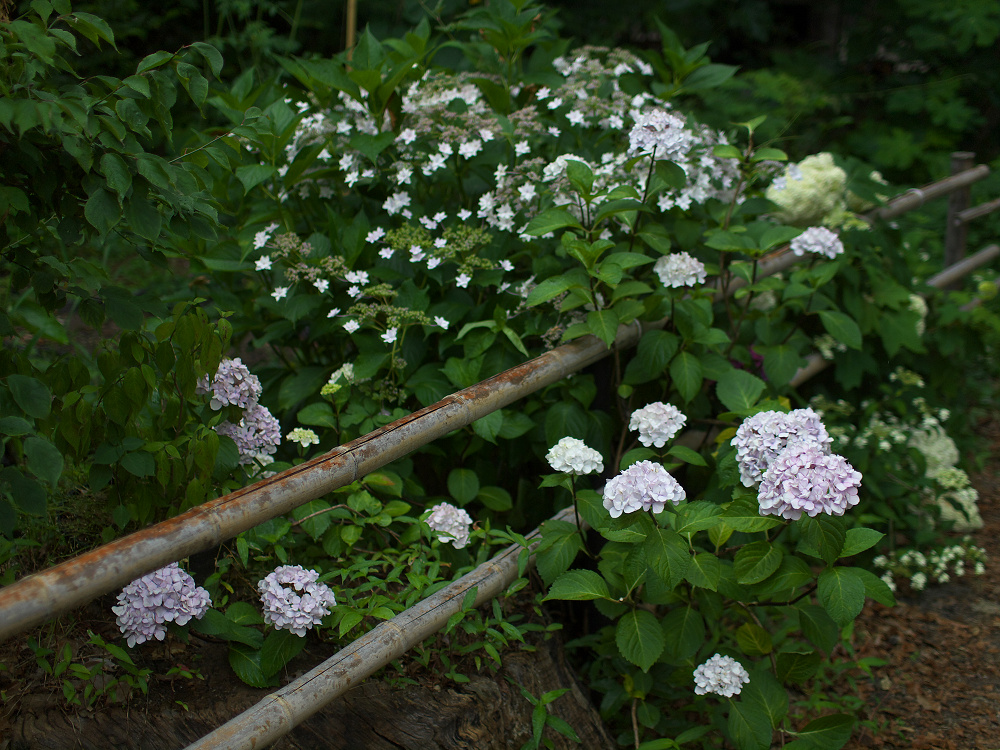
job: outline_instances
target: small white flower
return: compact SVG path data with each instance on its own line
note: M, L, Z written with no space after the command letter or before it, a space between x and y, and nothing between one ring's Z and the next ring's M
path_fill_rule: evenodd
M549 134L554 137L558 137L561 133L561 129L556 126L551 126L547 129Z
M369 232L366 236L366 241L369 243L373 243L377 242L383 238L386 234L385 230L381 227L377 227Z
M433 243L435 248L440 249L444 249L447 245L447 241L444 237L440 237L435 239Z
M270 294L276 301L280 300L286 296L289 290L289 287L276 287L274 291Z
M405 144L409 144L413 142L417 137L416 132L411 128L405 128L396 139L400 141Z
M518 190L521 200L526 203L532 201L536 196L536 189L534 184L529 183L518 188Z
M255 268L257 271L270 270L272 267L272 263L271 259L269 255L264 255L259 258L255 263Z
M369 280L369 274L365 271L350 271L345 274L345 280L350 283L355 284L367 284Z
M385 259L390 259L394 253L394 249L390 247L386 247L379 251L379 256Z
M415 263L422 261L426 257L422 247L418 245L412 245L410 249L410 261Z
M450 324L448 320L440 316L435 316L435 324L441 327L446 330L447 330Z
M286 440L300 444L304 448L312 444L319 444L319 437L313 430L299 427L294 429L286 436Z
M459 211L457 215L460 220L464 221L471 217L472 212L464 208Z
M330 310L327 315L328 318L332 318L340 314L341 310L340 309L335 307Z
M456 280L457 286L461 288L466 288L471 280L471 276L464 273L461 273Z
M442 260L436 256L428 257L427 266L428 270L432 270L441 264Z
M510 261L505 259L505 260L500 261L499 265L503 270L508 272L514 270L514 266Z
M459 146L459 153L463 158L470 159L480 152L482 148L482 141L478 139L473 140L464 142Z
M316 279L313 283L317 290L321 293L325 293L329 287L329 281L325 279Z
M515 144L515 155L521 156L530 152L530 146L527 140L521 141Z
M398 327L390 327L385 333L380 336L383 341L388 344L394 343L397 339Z
M353 298L358 298L361 294L361 289L356 285L352 285L354 286L349 287L348 292L349 296Z
M360 328L360 324L355 320L350 320L344 323L344 328L348 333L352 334Z
M566 115L569 122L574 125L582 125L585 120L583 113L575 109L573 109Z

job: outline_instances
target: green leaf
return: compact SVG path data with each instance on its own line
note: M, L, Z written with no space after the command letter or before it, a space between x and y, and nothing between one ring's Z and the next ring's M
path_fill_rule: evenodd
M459 506L463 506L472 501L478 495L480 488L480 484L479 479L475 472L469 469L459 468L454 468L449 474L447 481L448 490L453 499L457 502Z
M650 566L654 572L663 582L668 589L673 589L684 579L691 564L691 557L688 551L688 546L675 530L657 527L653 532L646 536L643 546Z
M100 188L92 192L85 204L84 209L85 218L99 233L103 237L121 220L122 212L117 199L110 191Z
M565 227L572 227L582 229L578 219L567 210L558 208L550 208L531 219L523 233L532 236L541 236Z
M840 629L824 608L817 605L807 604L796 604L796 608L799 612L799 623L804 636L817 647L829 655L839 642L840 638Z
M106 179L109 187L117 193L120 202L132 186L132 175L122 158L113 152L107 152L101 157L100 168Z
M214 76L219 77L223 67L223 57L216 47L206 42L194 42L190 45L199 52L208 64Z
M783 555L780 548L766 541L757 541L746 545L737 552L734 561L734 568L738 583L748 585L758 583L769 577L780 565Z
M134 195L125 205L125 217L132 231L144 239L154 242L159 238L162 225L162 217L155 207L146 199L139 198Z
M742 700L731 704L728 722L728 730L739 750L766 750L771 747L772 729L766 717L759 712L756 707L748 705Z
M697 68L683 80L683 88L688 91L702 90L717 87L733 76L738 69L738 66L711 63Z
M35 476L47 482L52 488L56 487L63 470L64 463L62 454L53 444L46 439L38 436L33 436L26 439L24 443L24 450L27 461L27 467Z
M35 516L45 516L47 508L47 497L44 489L37 481L23 476L19 470L13 467L7 467L0 474L0 483L5 483L9 485L13 501L22 512Z
M229 663L238 678L252 687L261 688L267 687L271 681L265 675L261 666L261 655L259 651L241 643L232 642L229 648Z
M11 416L0 418L0 434L11 436L19 436L33 433L34 429L32 424L23 418Z
M777 677L781 682L802 684L811 679L816 673L822 660L821 655L815 651L809 652L784 652L777 654Z
M886 606L894 606L896 602L892 591L886 583L872 572L862 568L852 567L850 569L863 582L865 589L865 595Z
M260 668L265 677L269 678L275 675L283 669L289 661L301 652L305 646L307 641L305 637L296 635L289 630L277 629L269 633L266 637L259 653Z
M623 382L632 385L636 385L647 382L663 376L679 345L679 337L675 334L660 330L652 330L644 333L638 344L636 354L628 363Z
M721 574L721 564L719 558L710 553L704 552L693 557L685 578L693 585L713 591L717 590Z
M597 572L586 570L571 570L558 577L551 587L544 600L576 600L611 599L610 593L606 582Z
M801 534L798 546L798 551L822 559L828 564L832 565L842 552L846 538L845 525L842 518L822 514L815 517L803 517L800 521Z
M674 609L662 619L662 628L665 639L664 658L673 664L680 664L694 657L697 653L705 639L706 629L702 615L693 607L685 606Z
M844 545L839 557L843 558L852 556L871 548L877 544L884 538L884 534L873 529L862 527L847 529L846 533Z
M755 405L766 386L763 380L745 370L731 369L724 374L717 382L716 391L718 397L728 411L741 412L749 409Z
M833 714L810 721L802 730L794 734L800 739L816 750L838 750L844 746L850 738L857 719L847 714Z
M477 499L485 506L490 509L497 512L506 512L512 509L513 505L512 498L509 492L501 487L495 486L485 486L480 489L477 495Z
M612 310L598 310L587 313L587 323L591 332L605 343L610 348L614 342L616 336L619 323L617 314Z
M665 638L657 618L651 613L645 610L632 610L621 617L616 627L616 643L623 657L639 667L646 673L664 650Z
M670 366L670 375L672 382L685 402L689 402L698 394L703 380L702 367L698 358L689 352L683 351L675 357Z
M529 293L525 303L529 307L535 306L554 298L571 288L582 286L579 277L573 274L565 274L548 278L536 285Z
M748 622L739 627L736 633L737 643L742 651L749 656L758 656L770 653L773 649L771 636L766 630L757 624Z
M488 442L496 444L496 439L503 425L504 416L501 410L497 410L475 421L471 424L474 433Z
M567 571L579 552L583 550L582 540L575 524L548 520L541 525L542 540L536 550L536 567L547 587L560 576Z
M685 463L703 467L707 467L708 465L704 458L697 452L690 448L680 445L675 445L668 450L667 455L671 456Z
M921 316L916 312L910 310L896 311L883 310L879 313L877 329L887 353L894 357L902 346L917 353L925 351L921 336L917 331L917 326L921 321Z
M244 190L244 195L248 194L252 189L266 180L275 174L277 170L274 166L270 165L251 164L237 167L235 171L237 178L243 186Z
M711 502L703 501L695 501L678 506L676 515L673 520L675 530L679 533L692 533L709 529L716 525L722 513L722 509Z
M44 383L35 378L18 374L11 374L7 379L7 384L15 401L22 410L30 416L37 418L46 418L50 413L52 397L51 393Z
M836 567L825 570L821 573L818 580L818 597L820 602L836 623L841 626L849 625L860 613L864 605L865 597L865 587L862 581L851 568Z
M774 517L765 517L760 515L758 502L750 497L741 497L730 503L721 516L726 524L736 531L750 533L762 531L781 525L782 521Z
M818 313L825 329L835 340L846 345L851 348L860 350L862 345L862 334L856 322L846 314L838 311L828 310L823 310Z
M246 602L235 602L227 608L225 614L227 619L237 625L248 626L263 624L264 622L263 618L256 607Z
M756 707L760 713L767 717L772 728L779 728L788 711L789 703L788 693L767 669L759 666L750 672L750 681L744 687L741 693L741 702L750 707Z
M761 347L756 348L764 356L763 365L768 378L775 387L781 387L790 382L805 361L792 346L785 344L775 346Z
M338 425L336 416L331 405L326 402L316 402L308 405L297 412L296 417L299 424L307 426L318 426L333 429L337 429Z
M376 135L364 134L364 133L353 136L350 140L350 145L359 151L369 159L372 163L377 163L379 155L387 148L391 145L395 138L395 134L391 131Z

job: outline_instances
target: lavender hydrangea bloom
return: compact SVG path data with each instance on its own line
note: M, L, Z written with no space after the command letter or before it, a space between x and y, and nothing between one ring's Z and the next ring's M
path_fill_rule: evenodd
M677 161L681 160L688 154L695 140L693 135L686 127L683 119L663 109L658 109L647 113L635 115L635 125L629 133L629 152L634 153L650 151L656 148L656 158Z
M726 697L732 697L741 693L742 686L750 681L749 675L745 668L733 658L716 653L704 663L696 668L694 672L695 690L696 694L701 695L711 693Z
M687 417L672 404L660 402L653 402L644 407L633 412L629 424L629 430L639 430L639 440L645 447L654 446L661 449L684 425Z
M278 629L285 629L300 637L305 636L308 629L320 624L323 617L327 616L336 603L332 590L324 583L318 583L318 571L305 569L300 566L282 565L258 583L263 610L264 622Z
M201 619L211 606L210 597L206 589L196 586L192 577L175 562L133 581L124 588L117 598L118 604L111 609L117 617L117 623L130 648L152 639L163 640L167 632L166 623L175 622L179 625L184 625L191 619Z
M786 413L774 411L761 412L743 421L731 443L737 450L736 460L739 466L741 480L744 486L751 487L760 482L772 461L792 442L807 442L817 445L823 453L829 453L829 445L832 441L816 412L809 407Z
M807 252L823 255L831 259L835 258L844 252L844 246L836 233L824 227L810 227L791 241L790 248L795 255L800 256Z
M843 456L825 453L817 444L806 442L792 443L774 459L764 475L758 496L761 515L773 515L792 520L798 520L803 512L812 517L822 513L839 516L859 502L858 491L862 477Z
M202 395L211 394L210 406L214 410L218 410L227 405L234 405L245 409L256 403L262 392L262 387L258 378L251 374L240 358L222 360L211 382L206 375L196 385L196 392Z
M599 452L589 447L581 440L570 437L564 437L546 453L546 460L555 471L576 475L583 475L595 472L600 473L604 471L603 458Z
M250 464L262 454L267 455L274 454L281 441L281 431L280 424L267 408L256 403L246 410L243 417L237 425L226 420L213 428L221 435L225 435L233 439L237 446L240 456L239 463L245 465Z
M472 520L466 511L448 503L440 503L432 508L431 513L426 520L427 525L437 534L438 540L443 543L450 542L457 549L463 549L468 542Z
M640 461L630 466L606 484L603 495L603 503L612 518L618 518L624 513L630 513L642 510L650 510L654 513L662 512L667 502L677 505L686 498L686 493L677 481L659 464L649 461Z
M686 252L678 252L660 257L654 264L653 269L664 286L670 288L691 287L705 281L706 277L705 265Z

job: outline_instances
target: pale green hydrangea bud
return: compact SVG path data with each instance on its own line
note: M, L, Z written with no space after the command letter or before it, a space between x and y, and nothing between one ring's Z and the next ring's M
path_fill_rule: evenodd
M846 172L835 165L831 154L825 152L807 157L797 164L790 164L766 191L766 198L780 206L775 218L785 223L798 226L835 225L843 222L846 209L844 193L846 184Z

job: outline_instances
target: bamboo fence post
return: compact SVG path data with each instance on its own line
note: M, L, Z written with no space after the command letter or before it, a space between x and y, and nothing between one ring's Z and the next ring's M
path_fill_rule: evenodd
M966 253L967 225L959 219L959 215L969 207L971 192L969 185L950 193L949 200L944 244L944 266L948 267L957 263ZM953 176L966 171L973 166L975 154L973 152L960 151L951 154L951 170Z

